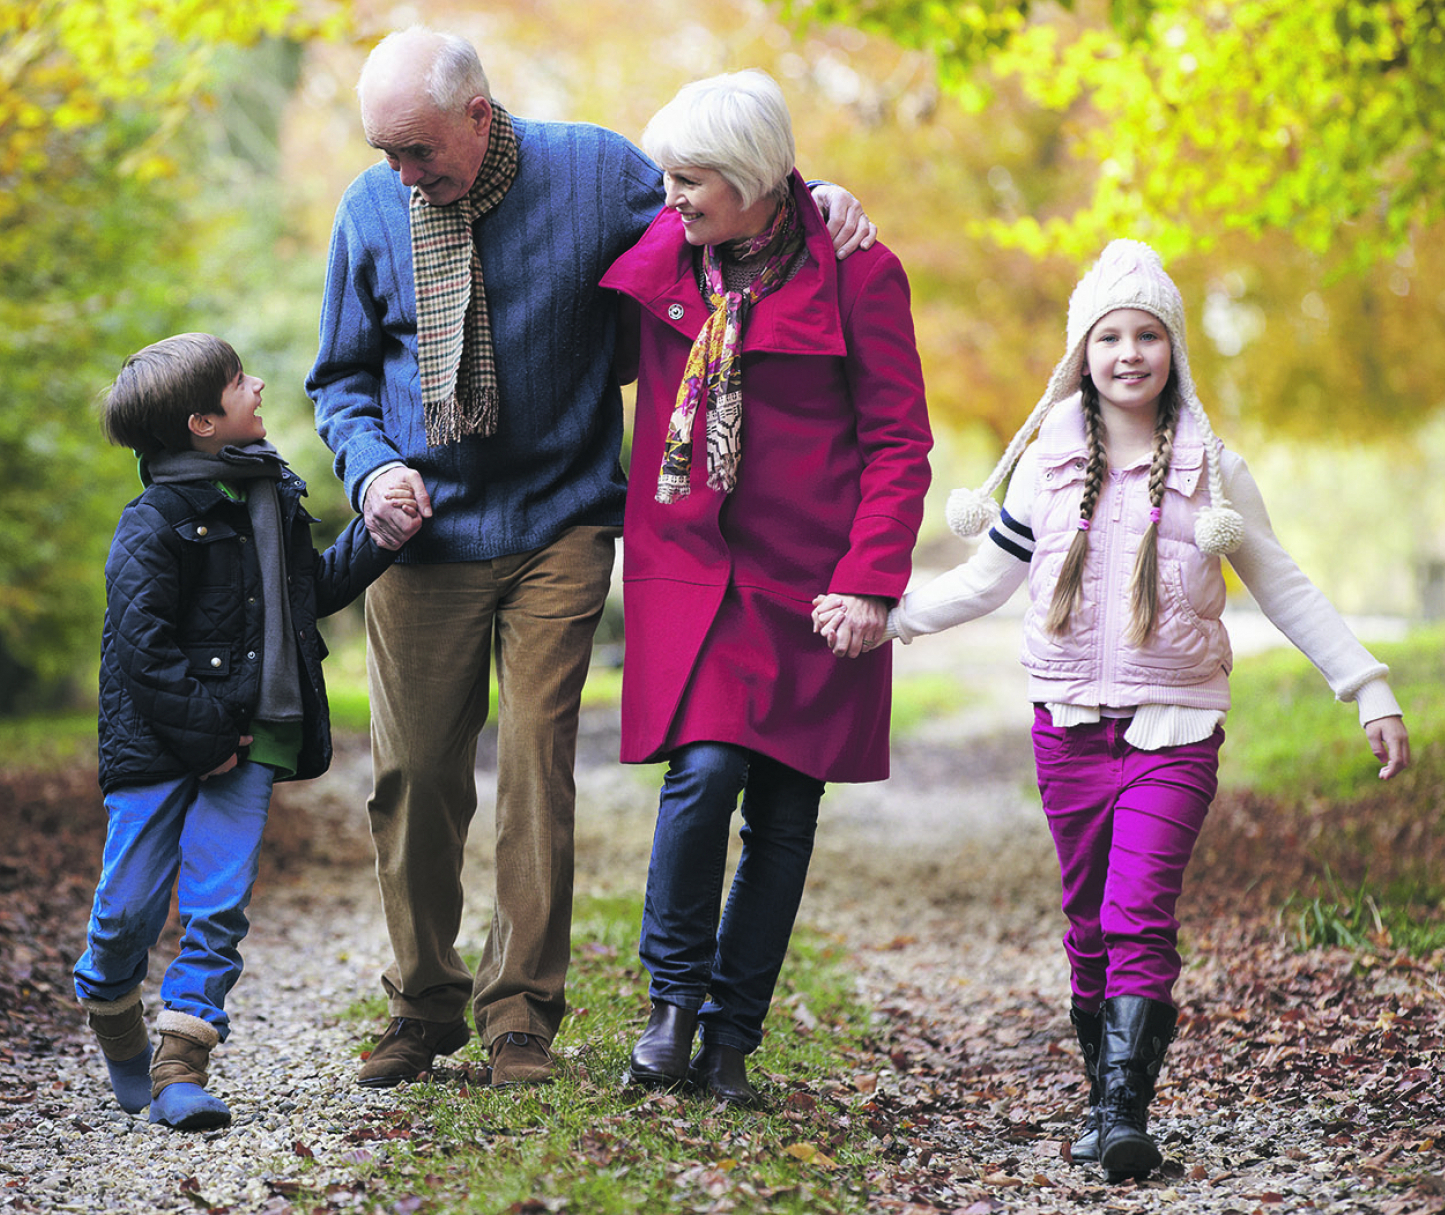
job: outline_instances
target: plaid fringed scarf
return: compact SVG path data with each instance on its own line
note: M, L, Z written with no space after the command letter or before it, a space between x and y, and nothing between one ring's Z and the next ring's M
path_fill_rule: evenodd
M703 271L711 313L691 348L668 429L656 495L658 503L670 504L689 495L695 413L706 402L707 469L709 487L727 494L736 486L741 452L742 394L742 331L747 309L786 283L790 266L804 243L795 200L788 193L769 227L756 237L724 250L734 260L764 259L761 269L745 293L725 289L722 260L714 245L703 247Z
M480 261L474 245L473 226L477 218L498 206L517 174L517 142L509 114L494 103L488 148L470 192L449 206L430 206L415 187L410 198L411 232L417 313L417 352L428 446L455 443L465 435L491 436L498 426L499 400L492 335Z

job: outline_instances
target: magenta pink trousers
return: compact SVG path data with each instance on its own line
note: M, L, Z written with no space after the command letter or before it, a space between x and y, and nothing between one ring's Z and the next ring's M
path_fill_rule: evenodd
M1063 909L1069 925L1063 942L1070 962L1073 999L1083 1011L1096 1012L1106 997L1140 996L1172 1004L1172 990L1181 968L1175 912L1186 868L1217 787L1218 753L1225 736L1222 728L1202 742L1152 751L1138 750L1123 739L1130 720L1106 718L1096 724L1054 728L1047 708L1039 705L1032 733L1040 793L1060 864Z

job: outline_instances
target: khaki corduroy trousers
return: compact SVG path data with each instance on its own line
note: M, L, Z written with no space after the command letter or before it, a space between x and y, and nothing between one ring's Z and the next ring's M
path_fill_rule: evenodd
M488 1044L510 1031L554 1037L565 1010L565 979L570 947L575 797L574 767L580 697L611 576L618 529L576 526L544 549L489 561L428 565L396 565L368 589L366 605L374 787L368 807L382 902L395 961L381 977L392 1015L444 1022L459 1020L471 998L478 1035ZM489 714L489 662L495 653L499 681L495 910L475 977L457 949L464 900L463 851L477 805L476 742Z

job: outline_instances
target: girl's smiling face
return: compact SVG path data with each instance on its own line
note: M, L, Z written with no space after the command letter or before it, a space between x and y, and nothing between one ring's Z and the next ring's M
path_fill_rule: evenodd
M1172 363L1172 349L1167 329L1154 314L1138 309L1124 308L1108 313L1093 326L1086 341L1086 371L1097 389L1102 402L1117 409L1132 412L1155 406L1168 381Z

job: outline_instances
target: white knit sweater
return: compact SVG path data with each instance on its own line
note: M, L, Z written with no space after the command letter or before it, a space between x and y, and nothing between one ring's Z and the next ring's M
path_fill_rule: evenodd
M1306 576L1275 537L1258 486L1241 458L1226 450L1221 463L1226 496L1245 521L1245 540L1228 559L1266 617L1320 670L1339 701L1356 701L1361 724L1402 713L1387 681L1388 670L1361 645L1329 600ZM906 595L889 616L888 635L909 643L917 636L932 633L984 616L1006 602L1026 579L1029 564L1015 544L1003 548L997 526L969 560ZM1098 720L1101 714L1134 714L1125 739L1145 751L1199 741L1210 736L1226 715L1220 711L1171 705L1106 706L1050 703L1055 726L1063 727ZM1019 461L1005 498L1004 511L1028 530L1035 492L1036 461L1031 447Z

